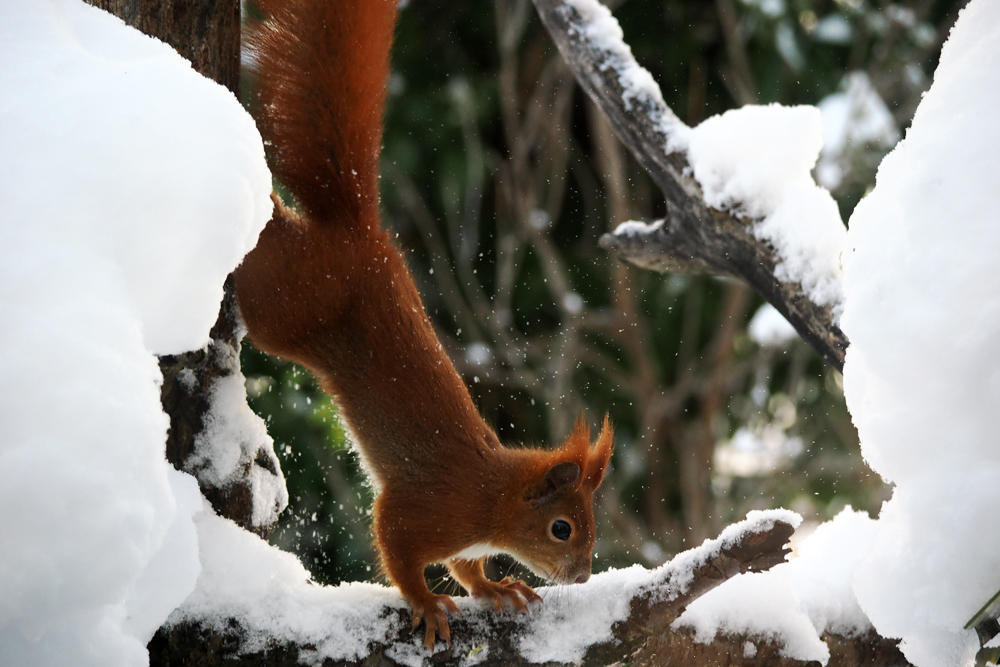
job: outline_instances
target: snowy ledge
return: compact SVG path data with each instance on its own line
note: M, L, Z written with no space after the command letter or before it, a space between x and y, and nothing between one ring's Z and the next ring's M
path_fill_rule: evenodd
M696 645L690 632L669 628L691 602L739 573L764 571L785 561L788 540L801 518L785 509L751 513L746 520L729 527L720 536L652 571L638 567L602 573L584 585L538 589L544 601L529 614L496 616L484 603L466 598L458 599L462 614L451 619L453 642L450 649L439 643L433 656L409 630L410 613L395 591L370 584L351 584L334 588L314 586L287 560L294 560L226 521L207 513L198 523L204 570L197 589L149 644L151 665L183 664L197 655L197 664L338 665L508 665L551 664L608 665L623 660L643 665L667 642L689 652Z
M631 223L601 238L601 246L618 254L619 258L643 268L659 271L733 276L746 282L784 315L802 337L838 369L842 369L848 340L836 323L839 303L810 298L816 287L788 277L779 248L782 238L760 233L762 225L735 202L721 208L710 205L690 163L687 151L690 131L667 106L650 74L636 63L618 25L605 7L595 0L534 0L540 17L583 89L606 115L619 139L624 143L662 191L666 201L667 219L654 224Z

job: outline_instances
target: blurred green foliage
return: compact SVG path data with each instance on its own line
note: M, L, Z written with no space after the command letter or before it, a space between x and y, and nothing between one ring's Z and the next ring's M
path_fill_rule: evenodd
M863 463L837 374L801 341L762 348L747 335L747 323L762 301L716 278L660 275L620 267L595 244L599 235L620 222L609 178L609 144L602 139L588 100L574 87L528 0L412 0L403 4L394 53L383 153L383 204L386 225L396 230L439 333L484 414L505 442L554 442L582 410L594 426L609 411L619 436L613 469L601 496L596 569L639 562L653 564L756 508L787 506L814 522L830 518L847 504L875 513L888 490ZM901 129L905 128L936 64L937 54L962 1L945 0L876 4L863 0L628 0L611 4L637 59L659 81L667 104L690 125L745 103L815 104L840 90L846 73L864 70ZM266 419L288 482L291 503L271 541L297 554L322 584L375 576L367 519L371 499L332 404L306 372L256 352L247 343L242 360L253 408ZM719 469L717 450L740 431L781 433L785 450L771 468L743 475ZM874 170L887 146L855 145L849 173L834 192L846 220L874 179ZM663 216L662 198L636 163L621 155L627 215L649 221Z
M288 486L290 502L271 538L271 542L297 555L316 580L325 583L372 578L373 569L369 532L369 510L372 498L355 458L348 450L347 435L329 396L320 390L311 374L294 364L276 359L254 349L248 342L244 344L241 359L243 372L247 379L248 401L253 410L265 419Z

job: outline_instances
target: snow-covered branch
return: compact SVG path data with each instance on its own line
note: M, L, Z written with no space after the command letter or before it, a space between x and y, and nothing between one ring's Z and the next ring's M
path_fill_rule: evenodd
M602 247L616 251L621 259L644 268L660 271L734 276L747 282L783 314L798 332L834 366L841 370L848 341L836 322L840 306L839 267L820 267L818 276L813 274L816 263L806 249L785 247L784 232L775 230L775 220L821 217L820 265L839 263L839 252L829 252L830 238L839 234L830 221L832 200L804 186L792 208L775 202L761 207L747 200L768 195L754 192L735 193L724 187L716 193L693 162L689 153L692 131L671 112L650 74L636 63L616 21L598 0L534 0L540 17L582 87L607 116L615 132L664 193L668 217L654 225L628 224L601 238Z
M787 542L801 518L785 509L751 513L746 520L729 527L719 536L651 571L638 566L596 575L587 584L538 590L544 600L526 615L497 616L487 604L467 598L457 599L462 614L451 619L453 644L447 648L440 642L434 655L421 644L422 635L410 632L410 611L396 590L368 583L323 587L312 584L299 562L208 511L197 520L203 570L194 593L175 611L149 644L151 666L175 665L365 665L369 667L405 665L577 665L588 667L627 663L634 666L674 664L737 664L782 667L815 666L816 645L803 652L802 638L757 626L732 626L706 638L698 620L680 618L683 612L702 604L742 578L781 576L757 583L782 588L781 577L788 575ZM819 600L824 620L812 635L828 666L908 665L893 640L883 639L862 624L847 622L835 594L825 589L828 598ZM753 601L757 614L771 620L785 614L766 597ZM818 576L837 578L837 558L814 561ZM730 595L727 599L738 607L741 603Z
M204 567L196 592L176 611L150 644L151 665L192 664L184 661L199 655L198 665L239 659L240 664L324 663L327 659L342 664L421 664L430 656L417 635L410 633L410 613L395 591L368 584L323 588L312 585L297 564L222 519L205 517L198 526ZM670 627L691 602L739 573L764 571L786 560L787 542L800 518L784 510L752 513L748 519L726 529L720 536L652 571L637 566L596 575L585 585L538 590L545 600L527 615L497 615L486 604L466 598L459 599L462 614L451 621L453 644L443 652L440 643L434 663L499 665L576 663L584 665L604 665L624 660L648 664L660 643L678 633L677 646L694 642L685 632ZM271 577L253 576L253 568L263 566L280 573ZM271 562L283 556L284 563Z
M244 377L240 368L240 346L244 331L233 293L228 282L219 316L210 333L210 343L204 349L173 355L161 355L158 359L163 378L161 401L170 422L166 446L166 459L177 468L195 475L202 493L217 513L231 519L244 528L265 538L269 536L288 500L284 479L271 439L262 420L254 414L247 404Z

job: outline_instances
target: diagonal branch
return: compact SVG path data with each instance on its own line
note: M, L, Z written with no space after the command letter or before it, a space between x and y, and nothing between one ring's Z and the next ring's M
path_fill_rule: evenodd
M782 313L799 333L836 368L841 370L848 341L834 321L831 307L813 304L798 283L780 281L773 275L778 261L774 248L755 237L749 221L733 212L710 208L705 202L699 185L691 175L686 154L669 149L671 141L686 127L667 106L650 74L636 63L628 47L614 33L620 29L601 6L590 0L533 0L543 22L582 87L606 115L619 139L625 144L665 195L667 218L653 226L627 226L601 238L601 247L616 251L621 259L650 270L703 274L729 275L744 280Z

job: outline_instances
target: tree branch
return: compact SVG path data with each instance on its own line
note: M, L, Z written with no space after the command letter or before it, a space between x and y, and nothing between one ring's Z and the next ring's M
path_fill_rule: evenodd
M610 636L595 637L592 645L578 647L586 651L580 665L605 665L624 660L637 664L655 664L642 658L644 649L653 637L659 641L676 633L669 627L692 601L739 573L766 570L784 561L789 551L786 543L795 529L782 514L764 513L729 528L722 536L673 559L670 563L641 575L618 573L611 587L592 584L574 586L572 591L564 589L539 589L546 601L529 615L496 615L487 605L467 603L463 615L451 618L453 645L430 658L437 665L462 665L472 654L485 653L480 665L533 665L524 654L524 646L532 642L532 633L549 631L534 638L534 643L544 645L553 634L562 632L550 624L563 623L571 630L589 609L627 609L627 617L612 623ZM335 637L323 637L314 642L298 642L277 636L265 637L264 648L245 650L250 636L259 648L268 629L248 628L237 614L224 619L189 618L161 629L149 645L151 665L292 665ZM336 663L327 658L323 665L398 665L409 656L431 657L409 629L410 611L396 607L386 607L383 612L392 622L388 637L369 641L369 655ZM569 656L559 656L560 662L542 663L554 665L570 661ZM609 588L615 591L619 599L609 599Z
M689 630L670 627L690 603L738 573L763 571L785 561L788 540L794 530L793 516L780 511L763 513L729 528L719 537L680 555L658 569L638 573L634 570L598 575L590 583L567 588L539 589L546 601L527 615L496 615L484 604L462 599L463 615L451 617L452 646L431 655L409 629L410 613L401 605L389 604L378 613L386 622L380 630L369 629L361 612L352 610L351 598L324 597L331 602L329 609L319 608L321 597L311 594L276 602L270 609L306 609L308 620L297 623L330 635L293 639L268 628L252 627L251 616L220 602L223 612L201 617L187 616L160 629L149 645L151 667L183 664L188 667L319 665L326 667L393 667L404 664L512 666L576 664L580 667L626 664L636 667L687 664L726 664L810 667L818 665L781 656L784 647L774 639L746 636L719 636L708 644L697 643ZM831 651L830 667L908 664L893 642L871 633L857 637L823 635ZM360 639L366 654L350 656L329 655L347 641L326 627L352 628L350 643L358 643L358 634L371 633ZM295 618L268 618L275 626L296 627ZM330 618L329 625L315 621L328 614L358 614L357 618ZM605 613L606 633L594 617L613 609L622 610L618 621L611 610ZM579 637L573 648L551 649L554 645L566 646L565 636Z
M744 280L782 313L806 341L836 367L841 370L848 340L834 323L831 308L813 303L803 292L800 284L780 281L773 274L778 259L772 246L754 237L749 221L733 212L722 211L706 206L699 185L691 175L686 154L667 149L672 134L685 127L658 95L628 86L621 73L642 71L623 42L608 46L610 41L602 37L600 43L588 30L592 27L576 6L561 0L534 0L540 17L581 86L607 116L617 136L626 145L664 194L668 217L645 230L631 229L601 237L601 247L616 251L621 259L650 270L702 274L728 275Z

